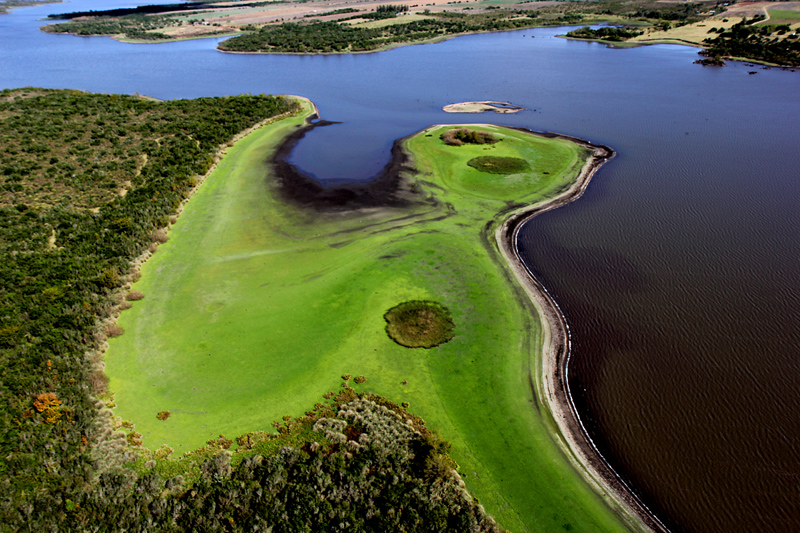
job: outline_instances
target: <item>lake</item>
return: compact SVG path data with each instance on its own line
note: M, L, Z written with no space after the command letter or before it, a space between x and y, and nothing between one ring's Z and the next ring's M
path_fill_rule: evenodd
M38 31L36 19L54 12L129 6L128 2L80 0L70 3L20 9L0 17L0 84L2 88L32 86L143 94L165 99L248 93L299 94L316 101L323 118L343 123L313 131L295 150L293 161L320 179L369 178L387 162L392 142L432 124L483 121L571 135L613 147L619 155L599 171L584 197L575 203L535 219L525 226L519 246L532 270L552 292L567 317L573 339L569 384L586 426L604 456L673 530L707 531L800 530L800 386L800 170L800 73L730 63L725 68L705 68L691 64L698 56L693 48L665 45L625 50L555 38L564 28L466 36L442 43L353 56L255 56L216 53L214 39L154 45L117 43L109 39L48 35ZM469 100L505 100L527 108L518 114L455 115L440 111L444 104Z

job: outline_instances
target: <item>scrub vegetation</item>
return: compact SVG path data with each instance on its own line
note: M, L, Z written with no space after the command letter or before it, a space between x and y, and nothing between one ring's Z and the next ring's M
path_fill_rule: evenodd
M119 39L152 42L177 39L242 34L221 43L218 48L222 51L268 53L347 53L375 51L408 44L435 41L461 34L545 26L608 23L608 27L592 28L588 26L569 32L568 37L606 42L619 46L665 41L696 45L709 49L707 64L717 56L743 58L789 66L798 64L793 54L800 12L782 8L785 3L764 3L750 9L749 4L724 3L716 0L689 2L661 2L654 0L610 0L545 3L525 1L434 1L421 6L404 4L346 3L340 8L331 10L329 4L321 1L305 0L293 2L246 2L228 3L209 1L51 15L52 20L64 19L68 22L43 26L43 31L81 35L109 35ZM752 17L754 8L759 12L751 22L758 22L768 10L773 28L768 34L763 29L746 33L741 28L711 41L696 38L696 29L724 21Z
M621 27L582 28L568 32L567 37L594 40L611 43L615 46L633 46L658 43L675 43L688 44L704 48L698 53L704 57L694 62L706 66L723 66L726 59L746 60L787 67L800 66L800 11L773 9L769 6L780 6L780 3L762 4L719 4L696 3L692 4L677 4L654 11L642 10L636 20L620 21ZM756 10L758 14L752 15L752 10Z
M791 66L800 66L800 37L793 31L789 24L756 24L764 19L755 18L750 20L745 19L726 30L713 28L708 32L713 35L705 40L708 47L699 53L709 60L718 62L724 58L744 58L773 64Z
M4 0L0 5L0 14L6 14L11 9L15 8L33 6L51 3L56 3L61 0Z
M453 338L455 326L448 310L436 302L426 301L409 301L394 307L383 316L387 322L386 330L389 337L400 345L411 348L431 348L447 342Z
M17 526L51 529L47 524L64 518L66 501L78 501L102 471L124 462L125 434L113 434L109 428L107 408L96 399L107 391L99 351L107 337L123 334L123 328L107 321L124 300L125 288L134 275L129 262L154 245L153 233L169 224L169 218L195 184L195 178L210 169L219 145L261 120L293 110L294 104L282 97L252 96L159 102L137 97L27 88L0 91L0 367L2 375L0 398L0 531L18 530Z
M454 128L443 133L440 137L446 144L454 146L460 146L464 144L493 144L500 141L498 138L488 133L469 129L470 128Z
M567 36L572 38L618 42L635 37L644 33L635 29L609 26L593 29L587 26L579 29L568 32Z
M361 27L339 22L314 22L310 24L284 23L279 26L265 26L255 31L223 41L217 48L224 51L273 53L332 53L373 51L401 44L429 41L459 34L487 31L498 31L530 27L535 24L536 15L527 12L495 16L443 14L405 23L392 24L379 27Z

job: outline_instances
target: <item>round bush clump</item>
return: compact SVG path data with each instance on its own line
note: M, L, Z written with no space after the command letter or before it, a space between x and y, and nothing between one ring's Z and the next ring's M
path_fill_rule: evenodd
M467 165L480 171L493 174L512 174L526 171L530 169L528 164L524 159L512 157L482 156L471 159L467 163Z
M453 338L455 326L448 309L440 304L432 301L419 301L415 300L402 303L394 307L385 313L384 317L387 323L386 331L390 338L400 345L411 348L431 348L447 342Z

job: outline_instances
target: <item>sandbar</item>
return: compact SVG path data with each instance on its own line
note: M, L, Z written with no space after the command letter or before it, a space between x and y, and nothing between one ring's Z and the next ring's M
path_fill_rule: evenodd
M506 102L492 101L470 101L445 105L443 108L444 111L450 113L480 113L488 111L499 113L515 113L525 109L523 107Z

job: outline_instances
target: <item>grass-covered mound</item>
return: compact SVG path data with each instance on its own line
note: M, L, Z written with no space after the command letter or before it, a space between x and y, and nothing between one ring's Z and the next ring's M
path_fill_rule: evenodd
M447 342L453 338L455 326L447 308L433 301L415 301L403 302L387 311L383 318L387 321L386 331L390 338L402 346L413 348L431 348Z
M492 174L498 174L502 175L513 174L524 172L530 169L529 164L523 159L515 157L489 156L481 156L468 160L467 165L480 171Z
M464 144L493 144L499 142L501 139L488 132L465 128L454 128L443 133L440 137L446 144L454 146L460 146Z
M150 533L181 531L244 533L263 531L282 533L347 531L357 533L385 531L498 533L502 531L467 492L448 453L451 445L427 428L423 420L394 403L377 396L357 393L347 386L339 394L325 393L326 400L296 419L286 415L283 422L274 424L278 432L253 431L233 441L222 436L209 440L204 447L177 459L167 458L171 450L165 447L140 457L133 467L139 477L105 475L94 492L70 497L60 520L61 531L83 531L85 523L104 531L146 531Z

